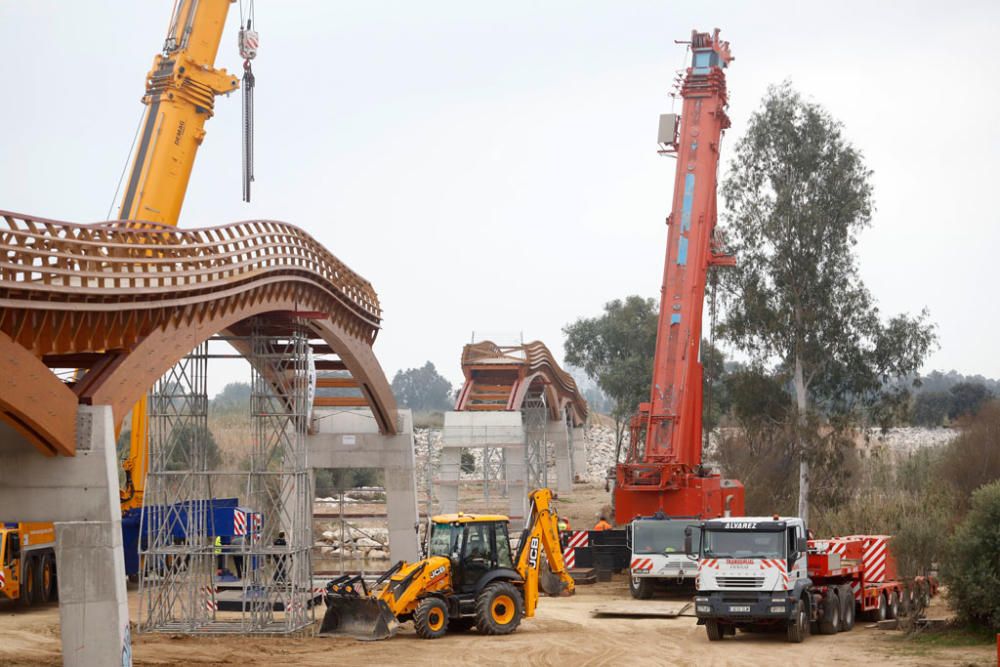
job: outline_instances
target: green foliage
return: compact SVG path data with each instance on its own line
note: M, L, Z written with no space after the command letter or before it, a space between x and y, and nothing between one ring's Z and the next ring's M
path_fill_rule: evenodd
M726 205L727 240L738 260L736 268L719 273L726 292L726 313L718 334L751 356L756 363L788 369L798 412L797 444L804 464L802 480L809 481L808 464L835 452L811 450L818 444L831 444L834 440L806 430L806 422L840 431L864 413L882 426L894 422L908 405L908 388L896 379L913 377L937 339L926 310L915 317L901 314L884 321L859 274L855 250L859 233L870 224L873 210L871 176L860 152L845 139L842 125L819 105L805 100L786 83L770 89L749 122L746 134L737 144L728 177L720 189ZM800 485L800 512L807 518L809 500L818 501Z
M953 420L958 418L976 415L984 403L992 398L992 394L984 384L976 382L960 382L949 389L950 404L948 410L948 417Z
M460 456L460 466L461 472L469 474L475 472L475 466L476 462L472 451L466 448L462 448Z
M228 383L210 402L210 408L213 413L240 413L249 415L250 409L250 404L251 388L249 383L242 382Z
M168 443L166 469L170 471L185 470L211 470L219 468L222 461L221 451L211 431L205 427L192 424L184 424L176 427L172 430ZM203 451L204 461L201 460Z
M911 411L911 423L918 426L933 427L941 426L948 413L951 403L950 395L945 392L926 392L921 392L915 397Z
M434 365L429 361L422 367L398 371L394 377L391 385L393 393L400 405L416 410L427 411L452 409L451 384L437 372Z
M970 510L955 532L949 543L949 557L944 561L941 573L943 582L948 586L949 598L963 620L988 627L1000 633L1000 535L1000 482L993 482L978 489L972 496Z
M618 423L620 436L621 426L638 407L638 403L649 400L653 360L657 331L658 309L655 301L632 295L623 300L615 300L606 304L602 316L595 318L582 318L562 329L567 337L565 342L566 362L582 368L595 381L613 402L612 415Z
M937 339L924 311L916 317L897 315L883 325L873 299L860 278L854 251L859 232L870 224L873 209L870 173L860 153L844 138L842 125L817 104L806 101L787 83L770 88L739 144L722 191L728 211L727 230L731 248L739 260L736 269L720 273L729 294L727 312L719 333L760 362L778 361L792 369L797 359L803 366L803 384L811 403L822 403L826 411L849 412L860 400L870 405L899 402L899 395L885 386L888 380L913 374Z
M373 468L338 468L334 469L317 469L315 477L315 494L319 497L329 497L357 487L370 486L379 486L383 484L382 470Z

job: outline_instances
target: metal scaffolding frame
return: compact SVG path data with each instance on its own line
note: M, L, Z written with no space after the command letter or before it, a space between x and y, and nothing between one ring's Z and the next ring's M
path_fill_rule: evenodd
M256 321L251 338L251 414L254 436L248 484L248 497L252 507L262 514L262 527L250 546L252 568L244 579L247 590L250 619L255 632L294 632L312 623L314 619L311 572L312 524L311 480L305 438L309 416L309 339L303 326L297 326L290 336L267 336Z
M522 404L525 445L525 479L528 489L534 489L548 487L548 446L546 432L548 417L548 409L543 391L526 395Z
M207 343L203 343L169 370L154 386L148 397L148 467L140 533L140 631L196 632L212 621L213 559L209 499L208 453L205 444L207 431Z
M273 335L259 318L253 324L250 337L252 449L246 470L210 470L207 417L207 343L202 344L158 381L149 399L150 455L142 522L139 632L282 634L298 632L315 622L315 596L311 576L312 519L311 482L305 438L310 408L309 338L303 325L295 324L289 334ZM253 510L245 513L245 537L235 543L216 547L211 499L223 480L244 490L241 505ZM217 548L242 563L242 576L223 582L216 575Z

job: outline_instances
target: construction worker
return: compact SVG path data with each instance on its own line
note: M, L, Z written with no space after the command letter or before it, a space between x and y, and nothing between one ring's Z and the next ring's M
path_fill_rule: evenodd
M610 530L614 527L607 520L606 516L602 514L593 529L593 530L598 531Z
M562 532L570 530L570 525L568 519L567 519L559 515L557 524L559 532Z
M214 554L216 558L218 575L219 573L221 575L225 565L225 556L223 555L222 540L221 536L216 536L214 543Z

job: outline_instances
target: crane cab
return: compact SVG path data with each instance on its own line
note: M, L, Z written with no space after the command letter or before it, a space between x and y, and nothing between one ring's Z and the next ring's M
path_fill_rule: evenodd
M509 535L509 518L502 515L478 515L460 513L434 516L432 520L427 550L427 556L442 556L448 558L451 564L452 585L456 593L477 592L499 571L505 569L513 573L514 565Z

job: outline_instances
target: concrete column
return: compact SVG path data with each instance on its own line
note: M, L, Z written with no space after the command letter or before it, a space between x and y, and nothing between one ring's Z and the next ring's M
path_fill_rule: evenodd
M570 427L570 447L573 464L573 473L576 481L582 481L586 480L588 476L587 453L585 430L583 426L577 427Z
M440 458L439 471L435 490L439 503L440 513L454 513L458 511L458 495L460 482L461 462L461 446L450 446L446 440L440 451Z
M570 495L573 489L572 467L568 427L564 421L549 422L546 431L547 439L553 443L555 454L556 490L559 495Z
M506 472L509 504L508 515L512 521L523 520L527 512L526 465L526 447L523 443L506 447Z
M64 666L131 665L131 648L122 543L117 467L112 410L107 406L78 406L77 453L74 457L44 457L4 423L0 423L0 521L55 522L61 632Z
M417 535L418 521L417 491L411 411L399 410L400 427L396 435L383 435L378 432L376 423L367 409L332 412L318 409L314 413L321 432L307 436L309 466L313 468L381 468L384 472L389 530L389 546L392 559L414 561L419 559L420 552Z

